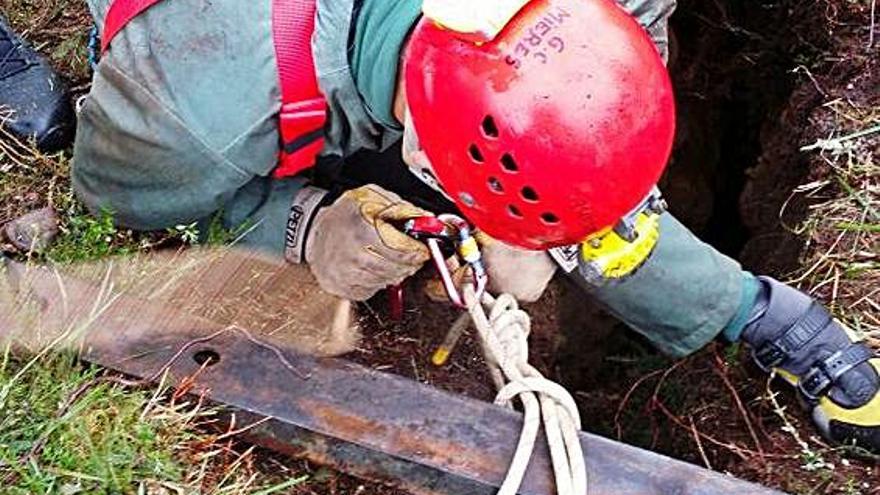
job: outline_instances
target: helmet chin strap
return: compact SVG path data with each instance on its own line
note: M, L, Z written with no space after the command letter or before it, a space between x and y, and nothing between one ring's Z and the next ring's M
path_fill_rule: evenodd
M443 189L438 180L432 164L421 147L412 118L407 106L404 116L404 129L402 147L402 158L411 172L425 184L444 195L448 200L453 201Z

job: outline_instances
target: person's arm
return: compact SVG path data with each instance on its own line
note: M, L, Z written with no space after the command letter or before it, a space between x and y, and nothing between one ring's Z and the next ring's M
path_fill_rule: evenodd
M237 191L231 199L222 208L222 224L225 229L236 234L238 245L260 250L272 256L281 257L285 256L286 234L294 200L303 189L308 187L305 179L295 178L281 180L264 177L255 177L252 181Z

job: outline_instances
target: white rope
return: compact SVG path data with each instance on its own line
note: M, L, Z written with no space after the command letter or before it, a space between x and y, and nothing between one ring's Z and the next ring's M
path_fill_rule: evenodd
M533 451L542 419L551 457L558 495L587 495L586 469L578 435L581 425L580 416L573 398L563 387L545 378L528 363L528 337L530 330L530 318L511 295L504 294L496 298L484 293L479 301L471 284L465 284L464 297L470 314L480 336L487 362L499 392L495 400L496 404L512 407L513 398L518 398L523 405L524 423L513 459L498 495L515 495L520 487Z

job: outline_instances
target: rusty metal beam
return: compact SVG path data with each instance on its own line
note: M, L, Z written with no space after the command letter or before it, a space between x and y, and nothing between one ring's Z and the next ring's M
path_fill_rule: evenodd
M343 360L300 355L291 350L266 347L244 333L146 301L117 295L98 315L88 311L94 320L83 340L84 357L90 361L135 377L151 377L164 368L177 380L195 375L207 356L212 364L199 373L192 393L203 393L215 403L226 405L235 414L238 425L258 424L244 433L250 441L274 450L300 457L369 479L383 482L422 495L494 494L503 478L521 427L520 414L486 403L450 394L416 382L371 370ZM684 495L689 494L769 494L778 492L585 432L581 435L590 479L590 494ZM17 282L17 293L26 293L36 310L49 320L70 318L71 308L93 308L95 299L107 298L106 290L74 279L65 279L63 295L56 274L39 268ZM547 448L539 443L520 493L526 495L550 495L554 493ZM8 291L5 308L0 300L0 336L13 337L25 321L11 314Z

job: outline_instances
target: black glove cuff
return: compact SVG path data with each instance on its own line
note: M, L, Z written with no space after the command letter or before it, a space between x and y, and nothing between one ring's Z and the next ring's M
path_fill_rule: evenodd
M314 187L308 186L300 190L294 198L288 219L285 238L285 258L291 263L306 263L306 243L314 220L320 208L332 202L332 196L325 190Z

